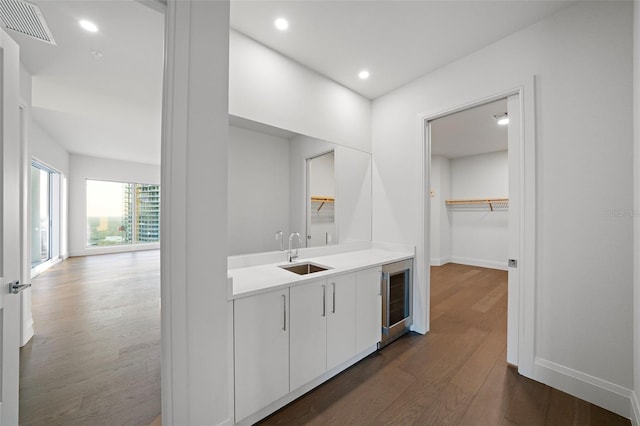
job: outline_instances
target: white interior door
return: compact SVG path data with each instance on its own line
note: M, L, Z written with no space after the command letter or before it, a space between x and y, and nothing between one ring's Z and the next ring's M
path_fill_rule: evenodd
M0 134L1 157L0 162L0 204L1 217L0 236L0 295L1 352L0 387L0 426L18 425L19 389L20 295L11 292L9 287L20 279L20 257L21 251L20 228L20 171L19 108L18 100L19 80L19 46L4 32L0 30L0 91L1 95Z
M520 209L521 185L521 140L520 95L512 95L507 98L507 107L509 120L508 129L509 205L508 217L509 229L509 242L508 255L509 259L508 278L508 303L507 326L507 362L513 365L518 365L520 284L519 274L520 240L521 213Z

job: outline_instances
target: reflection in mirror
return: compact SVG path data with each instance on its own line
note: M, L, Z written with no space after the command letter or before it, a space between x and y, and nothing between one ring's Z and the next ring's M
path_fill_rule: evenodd
M233 255L275 251L287 248L289 234L299 232L303 237L301 243L303 247L371 240L371 157L370 153L270 126L230 115L229 121L228 198L228 254ZM333 195L321 186L329 183L324 170L325 178L309 179L307 164L309 159L321 158L328 153L333 154L324 158L328 166L329 160L333 156ZM318 212L321 202L312 201L311 196L333 197L334 203L325 202ZM329 216L333 216L333 225L328 228ZM316 217L308 217L315 207ZM316 184L322 185L316 190Z
M306 199L307 219L307 247L314 247L331 245L335 239L336 230L335 221L335 180L334 151L333 151L311 158L307 159L307 195Z

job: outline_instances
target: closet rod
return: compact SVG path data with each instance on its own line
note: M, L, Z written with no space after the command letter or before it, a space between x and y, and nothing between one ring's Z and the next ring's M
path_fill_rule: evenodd
M500 205L497 207L507 207L509 199L507 198L489 198L485 199L459 199L445 200L445 205L470 205L487 204L492 212L494 209L494 205L496 204Z

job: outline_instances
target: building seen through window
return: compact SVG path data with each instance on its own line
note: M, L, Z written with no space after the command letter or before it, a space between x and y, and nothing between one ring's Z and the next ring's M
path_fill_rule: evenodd
M160 241L160 186L153 184L129 183L93 180L87 180L87 247L154 243Z

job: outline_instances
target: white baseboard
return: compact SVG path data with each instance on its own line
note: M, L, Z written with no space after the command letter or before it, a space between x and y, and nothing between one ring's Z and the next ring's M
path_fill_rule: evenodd
M91 247L69 252L69 257L76 257L96 255L107 254L121 253L141 251L154 250L160 249L160 243L146 243L144 244L122 245Z
M32 279L36 277L40 274L48 269L53 266L63 261L63 259L59 256L56 257L40 264L32 268L31 269L30 274L30 278Z
M632 425L636 426L640 426L640 402L638 396L638 394L634 391L633 390L631 397L631 419Z
M637 401L632 390L584 373L547 360L536 357L534 364L534 379L579 398L618 414L626 418L630 418L634 398L636 406L633 410L637 410Z
M34 329L33 327L34 323L32 317L28 322L25 328L21 334L21 342L20 347L22 347L27 344L34 335Z
M431 258L430 264L432 265L430 266L442 266L446 264L451 262L451 258L449 257L444 257L440 258Z
M479 259L460 257L456 256L452 256L449 261L452 263L456 263L471 266L481 267L495 269L504 270L508 270L506 259L504 262L500 262L491 260Z

